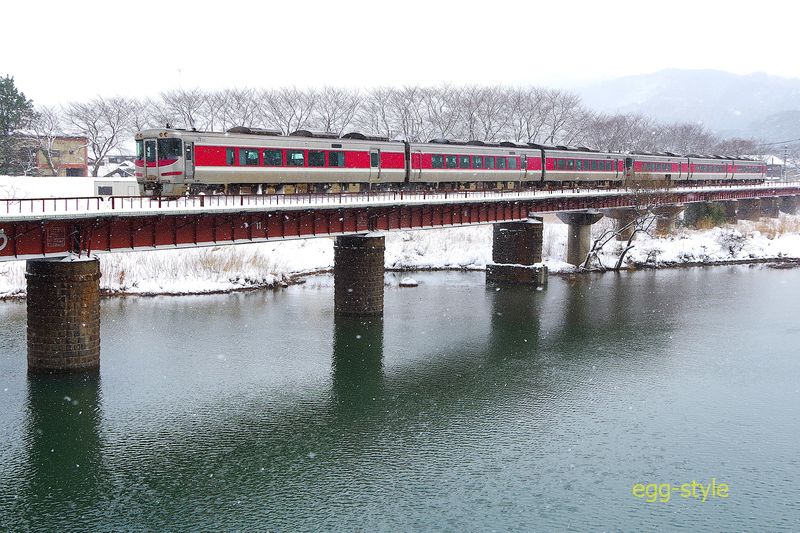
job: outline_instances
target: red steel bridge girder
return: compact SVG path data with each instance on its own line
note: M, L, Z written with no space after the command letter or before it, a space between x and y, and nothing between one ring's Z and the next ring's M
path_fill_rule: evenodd
M520 220L525 220L529 214L631 206L642 200L640 195L607 195L579 196L424 204L395 205L311 206L306 209L229 212L163 213L140 215L133 213L119 214L112 212L90 217L76 213L75 218L0 220L0 260L8 260L98 252L165 249L352 234L373 231L386 231L448 227ZM793 189L747 191L726 189L685 193L659 193L657 198L660 205L704 201L800 194L799 188Z

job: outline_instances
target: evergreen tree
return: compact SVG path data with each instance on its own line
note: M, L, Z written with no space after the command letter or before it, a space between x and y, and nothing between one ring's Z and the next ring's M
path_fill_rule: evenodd
M0 77L0 174L18 174L22 173L21 163L16 155L13 139L13 134L20 129L26 127L34 115L33 102L25 97L24 93L18 92L12 76Z

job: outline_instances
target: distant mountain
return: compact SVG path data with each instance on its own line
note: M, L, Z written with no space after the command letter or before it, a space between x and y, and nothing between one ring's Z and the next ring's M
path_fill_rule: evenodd
M712 70L676 70L672 69L644 75L625 77L591 85L577 91L591 109L607 112L639 112L665 122L701 122L714 132L726 136L756 136L773 141L800 137L800 79L788 79L759 73L744 75Z

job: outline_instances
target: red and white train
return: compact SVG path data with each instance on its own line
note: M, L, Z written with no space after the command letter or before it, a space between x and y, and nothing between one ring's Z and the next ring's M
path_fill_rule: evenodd
M225 133L166 129L145 130L136 134L136 177L144 194L180 195L189 192L222 192L234 194L359 191L364 189L409 188L469 189L483 188L514 189L539 187L584 186L608 187L625 183L650 181L661 184L718 183L751 183L763 181L767 165L757 160L720 156L678 155L670 153L626 153L602 152L584 148L542 146L534 144L467 142L436 140L426 143L413 143L352 133L340 137L301 130L287 136L268 130L234 128Z

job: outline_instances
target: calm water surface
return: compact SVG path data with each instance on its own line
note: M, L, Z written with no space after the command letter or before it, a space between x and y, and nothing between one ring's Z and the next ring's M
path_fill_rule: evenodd
M417 289L396 289L397 278L389 273L383 321L334 320L332 278L320 277L282 291L193 297L113 298L102 302L102 366L99 377L42 379L25 375L25 303L0 303L0 531L174 530L389 531L676 530L793 530L800 524L800 316L800 270L774 270L763 267L719 267L587 277L572 281L553 277L547 290L485 289L483 273L419 273ZM703 501L672 496L669 502L648 503L631 495L634 483L709 482L712 477L729 485L729 498Z

